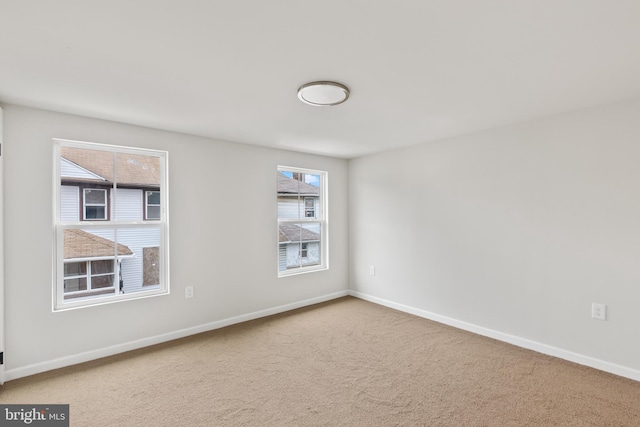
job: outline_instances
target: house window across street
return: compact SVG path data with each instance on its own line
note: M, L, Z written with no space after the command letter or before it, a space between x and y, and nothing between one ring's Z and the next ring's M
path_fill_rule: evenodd
M54 139L54 176L55 250L53 304L55 311L165 294L169 292L168 275L168 194L167 170L168 152L161 151Z
M316 198L312 197L305 197L304 202L305 200L305 217L308 218L315 218L315 210Z
M277 172L278 244L278 277L301 273L328 269L328 254L327 245L328 225L326 208L327 182L327 172L290 167L280 166Z
M161 218L160 211L160 191L146 191L146 219L151 220L157 220Z
M107 220L107 190L101 189L89 189L85 188L83 193L84 195L83 201L84 205L84 220Z
M111 258L106 260L102 260L75 262L64 263L64 287L65 295L69 298L73 298L73 295L83 296L87 293L95 294L95 291L103 292L105 291L110 292L115 285L115 279L113 261Z

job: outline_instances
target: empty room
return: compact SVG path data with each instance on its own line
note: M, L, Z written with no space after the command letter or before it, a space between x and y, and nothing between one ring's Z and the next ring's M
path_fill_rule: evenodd
M0 425L145 426L394 426L640 425L640 128L640 1L500 0L302 1L0 0Z

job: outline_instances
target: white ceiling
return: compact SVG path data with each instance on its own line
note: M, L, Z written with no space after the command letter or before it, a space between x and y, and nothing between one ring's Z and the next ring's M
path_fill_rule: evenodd
M430 141L558 113L640 96L640 0L349 0L102 0L0 0L0 101L233 141L347 158ZM297 87L314 80L334 80L351 87L351 97L344 105L316 108L299 102L296 95Z

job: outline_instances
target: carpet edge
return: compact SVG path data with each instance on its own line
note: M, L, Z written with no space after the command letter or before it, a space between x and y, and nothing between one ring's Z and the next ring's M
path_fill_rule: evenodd
M367 301L440 323L517 346L543 354L561 359L640 382L640 370L635 369L570 351L560 348L477 325L434 313L353 290L349 290L348 295Z
M265 309L241 315L215 321L158 335L72 355L4 371L4 382L21 378L97 359L166 342L244 322L293 310L348 296L348 291L344 290L312 298Z

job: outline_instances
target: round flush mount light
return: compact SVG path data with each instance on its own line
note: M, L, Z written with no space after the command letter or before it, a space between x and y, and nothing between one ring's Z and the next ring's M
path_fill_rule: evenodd
M332 106L340 104L346 101L349 97L349 89L345 86L339 83L328 81L318 81L305 84L298 89L298 98L304 103L315 106Z

